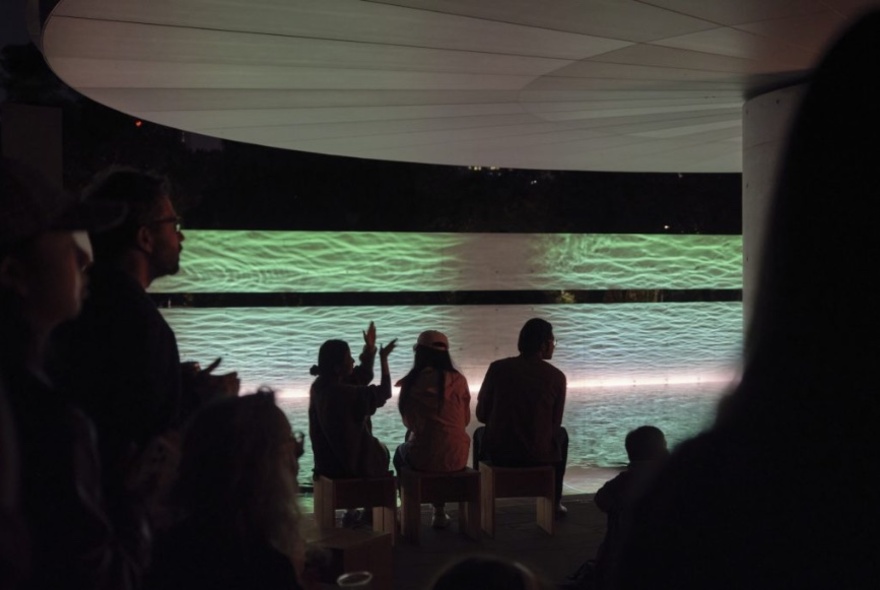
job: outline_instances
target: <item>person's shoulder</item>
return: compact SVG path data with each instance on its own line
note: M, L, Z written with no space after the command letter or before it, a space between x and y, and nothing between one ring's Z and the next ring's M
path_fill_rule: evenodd
M500 359L494 361L490 364L490 368L506 368L520 364L522 358L518 356L513 356Z

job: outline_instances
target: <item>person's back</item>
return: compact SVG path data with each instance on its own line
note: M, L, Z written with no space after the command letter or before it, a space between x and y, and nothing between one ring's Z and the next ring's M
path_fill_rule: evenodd
M540 358L518 356L496 361L491 364L484 380L477 408L477 417L487 425L483 441L485 450L492 461L499 464L512 463L551 463L561 460L560 442L555 430L561 425L565 396L565 376L561 371Z
M562 490L567 460L568 436L562 425L566 394L566 377L560 370L549 364L556 346L552 325L543 319L534 318L527 321L520 331L518 342L519 356L493 362L487 371L480 389L476 411L476 418L487 426L476 429L474 436L474 468L480 460L501 466L553 465L555 474L557 516L563 516L567 511L561 503Z
M356 384L350 382L356 370L347 342L339 340L328 340L320 347L318 364L311 368L311 373L317 376L310 389L309 414L309 434L314 456L315 474L331 477L379 477L388 472L389 454L387 448L373 436L369 417L391 397L391 383L387 357L394 349L394 340L380 350L381 378L379 385ZM375 348L375 331L371 324L372 341L365 346L365 355L361 355L371 367Z
M403 412L403 420L411 434L408 440L407 461L413 468L422 471L456 471L464 468L469 463L470 439L465 429L470 419L470 396L466 379L458 372L440 372L427 367L414 376L409 392L408 408ZM442 398L438 395L440 378L444 381Z
M470 391L465 377L454 368L449 351L449 343L446 335L435 330L427 330L420 334L414 348L414 365L410 372L399 382L400 390L398 405L402 420L407 429L407 440L400 446L395 454L395 465L398 471L404 466L414 470L443 472L460 470L466 467L469 458L470 440L465 428L470 423Z

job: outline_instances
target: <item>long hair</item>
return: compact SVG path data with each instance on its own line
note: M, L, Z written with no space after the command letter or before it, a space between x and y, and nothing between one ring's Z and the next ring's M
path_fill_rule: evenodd
M283 412L275 405L274 394L271 390L261 390L255 394L214 402L200 410L185 428L178 478L171 498L186 518L209 525L212 529L237 540L245 547L250 542L266 542L294 561L302 545L299 532L300 512L296 498L298 487L293 463L295 455L291 451L292 436L290 426Z
M404 415L410 400L410 393L411 387L417 376L426 368L433 368L438 374L438 414L442 408L444 402L445 386L445 377L447 372L458 373L453 364L448 351L421 345L416 345L415 350L415 355L413 367L401 380L401 389L398 404L399 411Z
M319 350L318 363L310 368L310 373L319 378L316 382L323 378L331 378L337 375L338 370L345 360L346 356L350 353L350 347L346 341L335 339L324 341Z

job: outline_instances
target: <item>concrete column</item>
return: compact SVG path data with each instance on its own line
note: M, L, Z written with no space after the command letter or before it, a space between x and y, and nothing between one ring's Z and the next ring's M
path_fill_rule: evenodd
M757 279L768 215L777 177L777 171L785 149L788 129L795 114L806 85L800 84L764 94L748 100L743 107L743 214L742 224L743 232L743 314L745 328L749 326L757 289Z

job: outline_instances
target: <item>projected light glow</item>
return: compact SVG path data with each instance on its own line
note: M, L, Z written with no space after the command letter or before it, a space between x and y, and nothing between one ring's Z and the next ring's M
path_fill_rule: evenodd
M742 285L742 245L741 236L657 235L494 234L337 232L193 231L187 231L180 274L157 281L151 288L152 292L179 293L353 292L491 290L660 289L740 289Z
M296 429L306 430L305 399L312 377L308 374L322 342L330 338L346 339L356 355L362 343L361 332L371 320L376 322L380 344L398 337L400 346L390 359L393 379L403 376L412 364L412 344L423 329L439 329L449 336L453 360L470 383L474 398L490 361L515 354L518 331L526 320L539 315L552 323L559 343L553 361L568 377L570 393L565 422L579 438L572 450L572 464L607 465L620 462L620 429L648 422L661 424L673 443L703 427L718 396L736 374L742 335L742 304L737 301L699 301L682 303L495 305L379 305L209 308L179 307L162 310L177 335L182 358L206 363L220 355L224 360L219 370L238 370L246 392L267 384L288 399L281 401ZM595 289L737 289L741 287L741 238L737 236L482 234L435 234L189 231L179 274L154 283L153 293L258 293L421 292L466 290ZM401 440L404 432L393 403L378 413L373 425L382 440Z

